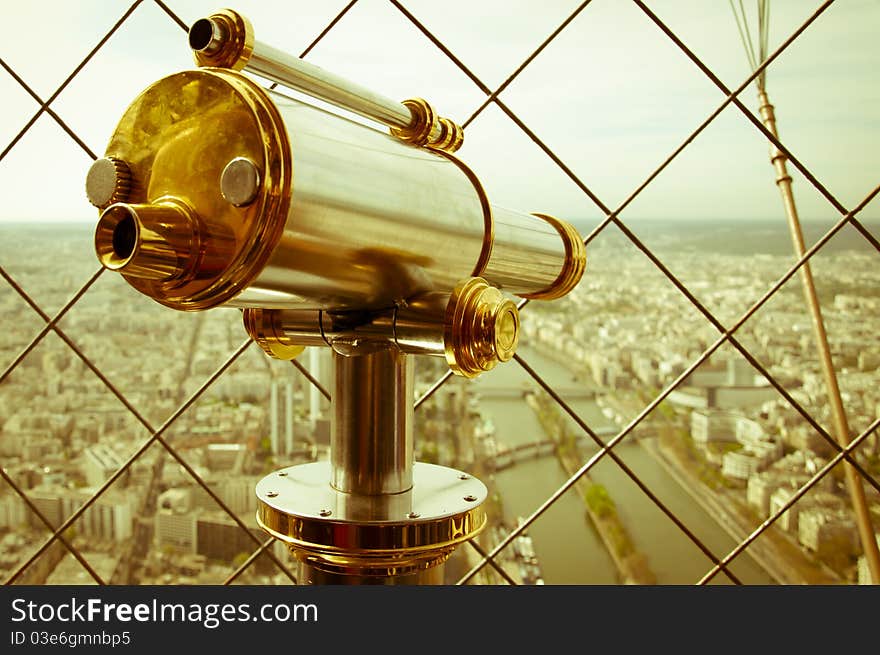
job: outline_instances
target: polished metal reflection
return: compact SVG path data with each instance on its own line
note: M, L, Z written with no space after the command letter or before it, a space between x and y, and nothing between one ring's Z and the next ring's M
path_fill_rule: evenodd
M173 284L147 286L129 277L135 287L166 305L185 310L203 309L225 303L239 307L348 309L367 310L394 307L423 292L451 290L460 280L478 275L514 294L543 298L568 291L579 278L566 273L584 249L576 230L562 230L545 218L492 207L474 173L454 156L408 145L391 136L260 88L242 75L228 70L203 69L170 76L152 86L126 111L106 154L127 163L135 181L129 202L145 205L170 196L190 206L204 236L190 275ZM240 167L250 170L243 186L231 173Z
M367 355L347 356L334 353L333 421L331 425L331 483L334 488L345 493L369 495L402 493L412 488L413 445L412 426L413 384L413 359L395 349L387 348Z

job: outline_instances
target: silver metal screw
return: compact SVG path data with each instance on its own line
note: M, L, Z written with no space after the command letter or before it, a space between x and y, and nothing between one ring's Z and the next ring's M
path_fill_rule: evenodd
M242 157L236 157L226 165L221 175L220 184L221 193L225 200L236 206L247 205L255 199L261 183L260 172L255 163L249 159Z
M411 519L415 519L420 517L420 514L416 512L411 512L406 516Z
M460 480L466 480L470 479L470 476L466 474L462 474L458 476Z
M269 491L266 495L270 498L273 498L278 496L278 492L273 491Z
M472 495L466 495L468 496L464 496L464 500L468 502L473 502L477 500L477 497Z
M318 514L322 517L326 517L331 515L332 513L333 512L329 509L324 508L326 509L321 509Z
M279 476L284 477L288 476L288 472L286 471L282 471L278 473Z

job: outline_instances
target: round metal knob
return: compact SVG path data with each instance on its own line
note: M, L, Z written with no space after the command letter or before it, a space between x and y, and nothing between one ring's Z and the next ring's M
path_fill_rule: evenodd
M220 181L221 193L226 201L236 206L243 206L253 202L259 190L261 181L260 172L255 163L249 159L242 157L237 157L229 162L222 172Z
M509 361L515 352L519 336L519 319L516 305L496 288L491 286L483 278L475 277L467 280L456 287L451 296L447 306L444 324L444 341L447 363L456 374L470 378L492 369L499 362Z
M124 161L111 157L105 157L95 161L88 171L86 181L86 194L91 204L100 209L104 209L112 204L127 201L130 192L132 176L128 166Z

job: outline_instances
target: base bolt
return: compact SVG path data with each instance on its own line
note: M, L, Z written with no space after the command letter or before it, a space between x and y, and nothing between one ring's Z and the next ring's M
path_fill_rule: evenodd
M326 517L331 515L332 511L329 509L321 509L318 514L322 517Z
M278 492L272 491L270 491L266 493L267 497L273 498L278 496Z
M468 496L464 496L464 500L468 502L473 502L477 500L477 497L472 495L466 495Z

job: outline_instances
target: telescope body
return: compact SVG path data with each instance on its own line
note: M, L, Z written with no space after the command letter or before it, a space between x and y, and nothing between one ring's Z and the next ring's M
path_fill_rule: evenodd
M224 305L242 308L245 331L273 358L294 359L306 345L333 349L334 376L329 459L276 470L256 483L257 522L265 531L290 546L304 582L355 584L434 584L443 582L442 565L458 545L475 537L486 525L487 486L464 471L413 461L413 355L444 356L453 372L471 378L513 358L519 335L518 308L506 294L535 299L559 298L578 284L585 267L585 245L572 225L544 214L527 214L493 205L477 175L454 154L463 141L463 129L418 98L397 103L255 40L249 21L232 10L225 10L194 23L188 38L201 68L164 77L140 94L121 117L104 156L92 165L85 183L88 197L101 211L95 233L95 250L103 266L119 273L138 291L171 308L190 312ZM242 73L244 68L388 126L388 134L265 88Z
M181 310L199 310L221 305L270 309L370 310L389 307L425 292L451 289L461 280L479 276L503 290L523 297L550 298L564 294L579 280L584 264L583 244L573 227L555 218L525 214L491 205L476 175L454 155L438 150L413 147L394 137L263 88L236 71L209 68L172 74L151 86L134 101L121 120L107 148L107 159L126 169L130 181L125 200L105 207L96 230L96 249L103 265L122 274L134 287L163 304Z

